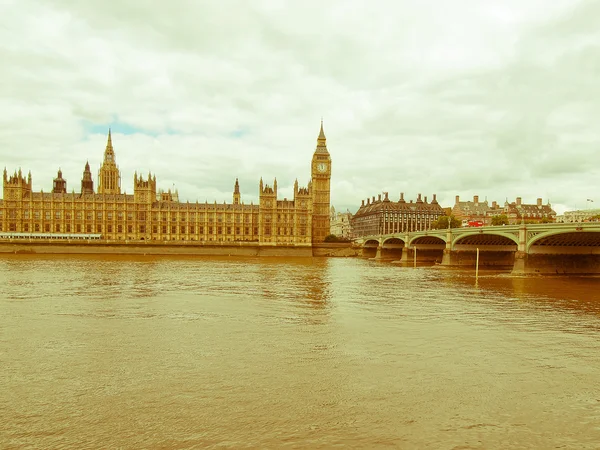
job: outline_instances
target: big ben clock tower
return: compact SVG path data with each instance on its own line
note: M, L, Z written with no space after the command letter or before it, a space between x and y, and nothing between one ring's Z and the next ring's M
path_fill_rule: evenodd
M325 237L330 234L330 190L331 168L331 158L326 145L326 139L323 128L323 122L321 119L321 126L316 149L313 155L311 168L313 213L312 214L312 244L323 242Z

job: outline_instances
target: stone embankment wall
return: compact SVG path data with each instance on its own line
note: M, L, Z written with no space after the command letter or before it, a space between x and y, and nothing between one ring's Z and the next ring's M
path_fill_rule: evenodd
M317 244L313 245L312 250L313 256L320 257L352 257L359 256L362 248L353 246L351 243L324 243L322 244Z
M322 244L315 246L261 246L255 243L236 243L217 245L204 245L195 243L161 242L94 242L96 241L71 243L61 242L16 242L0 242L0 254L128 254L151 255L192 255L215 256L255 256L324 257L336 257L357 256L359 249L354 248L349 244Z

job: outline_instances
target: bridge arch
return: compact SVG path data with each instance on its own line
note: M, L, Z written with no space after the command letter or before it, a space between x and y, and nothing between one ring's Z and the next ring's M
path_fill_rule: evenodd
M441 244L446 245L446 241L443 237L426 235L427 236L418 236L412 237L408 243L412 246L417 245L421 246L422 245L439 245Z
M452 250L454 250L456 245L489 246L518 246L519 242L518 239L518 235L500 231L488 231L483 229L479 229L460 234L461 235L456 236L452 243Z
M373 239L368 239L363 243L363 247L371 248L373 247L377 247L380 245L379 240Z
M600 229L594 230L587 229L584 231L575 227L567 229L546 231L535 235L527 241L526 252L530 253L531 248L535 246L554 247L596 247L600 248Z
M391 247L397 248L406 246L405 245L405 243L403 239L399 237L390 237L382 239L381 245L385 248L386 247L393 248Z

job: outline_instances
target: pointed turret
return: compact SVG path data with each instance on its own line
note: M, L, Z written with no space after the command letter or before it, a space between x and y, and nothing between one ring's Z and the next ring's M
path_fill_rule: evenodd
M112 145L111 130L109 129L106 148L104 155L104 160L99 172L99 179L98 194L120 194L120 184L121 179L119 170L116 162L114 150Z
M83 176L81 182L81 194L85 195L89 195L94 194L94 184L90 168L89 161L87 161L83 172Z
M323 119L321 119L321 124L319 137L317 138L325 140L326 138L324 133L323 124Z
M111 134L111 130L109 127L107 142L104 155L104 162L107 163L114 163L115 161L115 155L114 150L112 144Z
M323 119L321 119L321 123L319 135L317 139L317 147L315 151L317 153L323 153L328 154L328 152L326 144L326 137L324 132L323 123Z
M234 187L233 200L233 204L236 205L240 204L240 197L239 182L237 177L235 183Z
M53 181L53 186L52 193L66 193L67 191L67 183L65 179L63 179L62 174L62 170L59 168L57 175L57 176Z

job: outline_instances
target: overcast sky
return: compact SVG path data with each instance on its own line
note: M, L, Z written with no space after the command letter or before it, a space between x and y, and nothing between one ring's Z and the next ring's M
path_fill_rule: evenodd
M88 159L96 181L110 126L124 191L133 192L133 171L156 174L159 189L178 188L181 200L230 202L235 178L239 177L243 201L257 201L260 176L269 184L277 177L280 198L291 197L294 180L305 186L310 178L310 164L322 116L333 165L331 200L336 209L355 212L363 199L387 190L392 200L436 193L443 206L453 206L455 195L471 200L473 195L501 202L521 196L526 204L549 199L557 212L600 205L599 181L600 147L600 1L586 0L401 0L379 1L171 0L157 4L143 0L0 0L0 163L11 173L16 169L31 170L35 190L49 191L60 166L69 188L79 192L83 168Z

